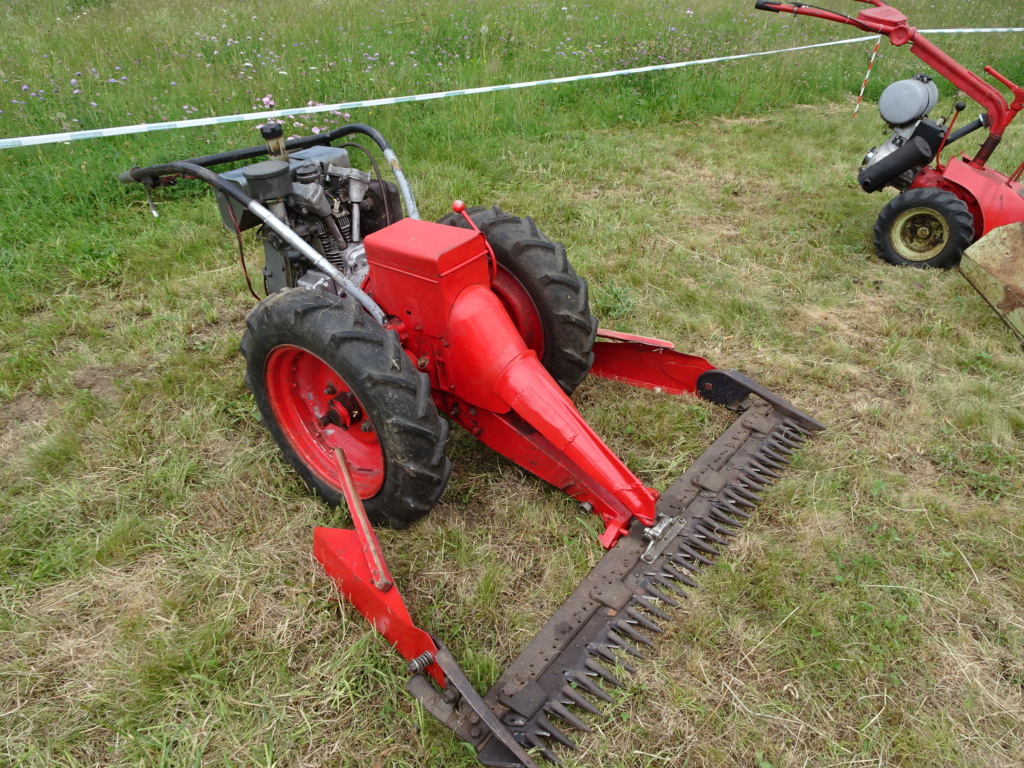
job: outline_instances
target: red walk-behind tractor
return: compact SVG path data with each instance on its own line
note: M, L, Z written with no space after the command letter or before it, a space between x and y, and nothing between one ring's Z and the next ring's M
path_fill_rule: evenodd
M891 185L900 192L881 210L874 228L874 241L879 258L898 266L949 268L958 265L967 246L996 228L1024 220L1024 187L1020 184L1024 163L1009 178L987 165L1003 134L1024 104L1024 89L986 65L984 71L1012 92L1011 102L995 87L950 57L908 22L906 15L878 0L856 0L871 5L853 17L802 3L756 0L756 9L808 16L853 26L864 31L887 36L894 46L910 45L910 51L985 110L976 120L954 132L955 119L967 104L958 102L951 120L934 120L927 117L938 101L938 89L930 76L923 74L888 85L879 100L879 110L891 134L886 142L867 153L859 173L859 184L870 193ZM983 128L988 130L985 140L971 158L963 153L942 163L941 151L967 135Z
M278 125L262 127L268 145L128 171L120 178L152 188L188 176L214 185L223 221L232 232L261 226L267 295L249 314L241 348L247 362L246 380L265 424L296 471L330 505L347 500L356 530L316 529L313 552L345 596L409 661L409 690L425 708L476 750L483 765L532 767L537 753L558 763L554 744L574 745L562 729L590 730L583 718L609 697L604 686L621 685L615 665L631 670L625 656L642 656L701 569L713 561L799 446L823 425L748 378L676 351L666 342L599 330L589 310L586 283L571 268L563 248L540 233L531 220L506 215L496 208L465 210L460 202L439 224L422 221L397 157L378 131L359 124L285 143ZM432 510L445 488L452 467L444 452L449 426L442 413L498 452L572 496L602 519L604 557L485 696L478 695L440 640L416 626L391 577L370 523L403 528ZM741 414L682 477L661 494L638 479L584 421L568 397L589 373L665 393L695 395ZM375 142L395 173L397 185L351 166L348 148L366 152L376 172L375 157L359 144L332 142L357 133ZM264 155L269 159L219 174L210 168Z

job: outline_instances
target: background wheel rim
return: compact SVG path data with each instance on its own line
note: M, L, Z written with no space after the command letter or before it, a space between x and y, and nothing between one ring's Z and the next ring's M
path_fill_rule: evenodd
M337 463L333 451L336 446L342 448L347 456L360 497L366 499L376 495L384 485L385 459L375 427L364 407L341 376L319 357L306 350L290 345L283 345L273 349L267 359L264 376L269 404L286 439L304 465L317 475L320 481L340 491ZM335 420L325 422L325 417Z
M950 241L950 230L946 219L931 208L923 207L915 207L902 212L895 220L892 227L890 239L895 252L906 261L919 262L927 261L939 255Z

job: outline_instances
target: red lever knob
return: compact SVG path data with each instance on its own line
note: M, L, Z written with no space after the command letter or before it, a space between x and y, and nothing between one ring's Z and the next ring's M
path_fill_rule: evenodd
M462 214L465 210L465 203L461 200L455 200L452 204L452 209L454 213Z

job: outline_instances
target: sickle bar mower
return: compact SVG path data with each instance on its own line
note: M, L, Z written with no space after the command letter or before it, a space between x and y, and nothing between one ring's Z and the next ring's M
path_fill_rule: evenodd
M702 358L678 353L669 342L598 330L588 308L586 283L571 269L562 247L545 238L530 220L508 216L496 208L467 210L460 202L439 224L418 220L412 193L391 148L375 130L359 125L285 144L275 126L263 129L272 159L217 175L208 166L259 156L257 148L128 171L120 178L152 188L181 173L214 185L223 221L232 230L262 226L268 295L250 312L241 348L247 362L246 380L268 429L299 474L329 504L348 503L355 530L315 529L314 553L342 593L410 663L409 691L437 719L474 748L483 765L530 768L537 753L556 763L555 745L574 746L565 729L589 730L584 718L610 699L605 688L621 685L616 666L631 670L629 657L642 657L704 566L709 565L747 519L762 493L821 424L738 372L717 369ZM442 413L492 448L569 494L600 517L605 528L599 542L608 552L487 693L479 696L441 641L416 625L390 575L371 523L402 528L430 511L445 487L452 466L444 454L449 425ZM568 396L588 373L667 394L697 396L740 414L724 434L664 494L644 485L588 426ZM372 138L397 174L398 187L349 166L346 150L329 142L357 132Z

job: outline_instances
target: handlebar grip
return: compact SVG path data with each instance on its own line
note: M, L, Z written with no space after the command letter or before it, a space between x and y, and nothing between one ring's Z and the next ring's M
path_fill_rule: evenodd
M777 3L772 3L767 0L756 0L755 5L755 9L765 11L773 12L777 13L781 11L776 7Z
M123 184L141 183L141 182L132 175L139 169L138 167L134 167L117 175L118 180Z

